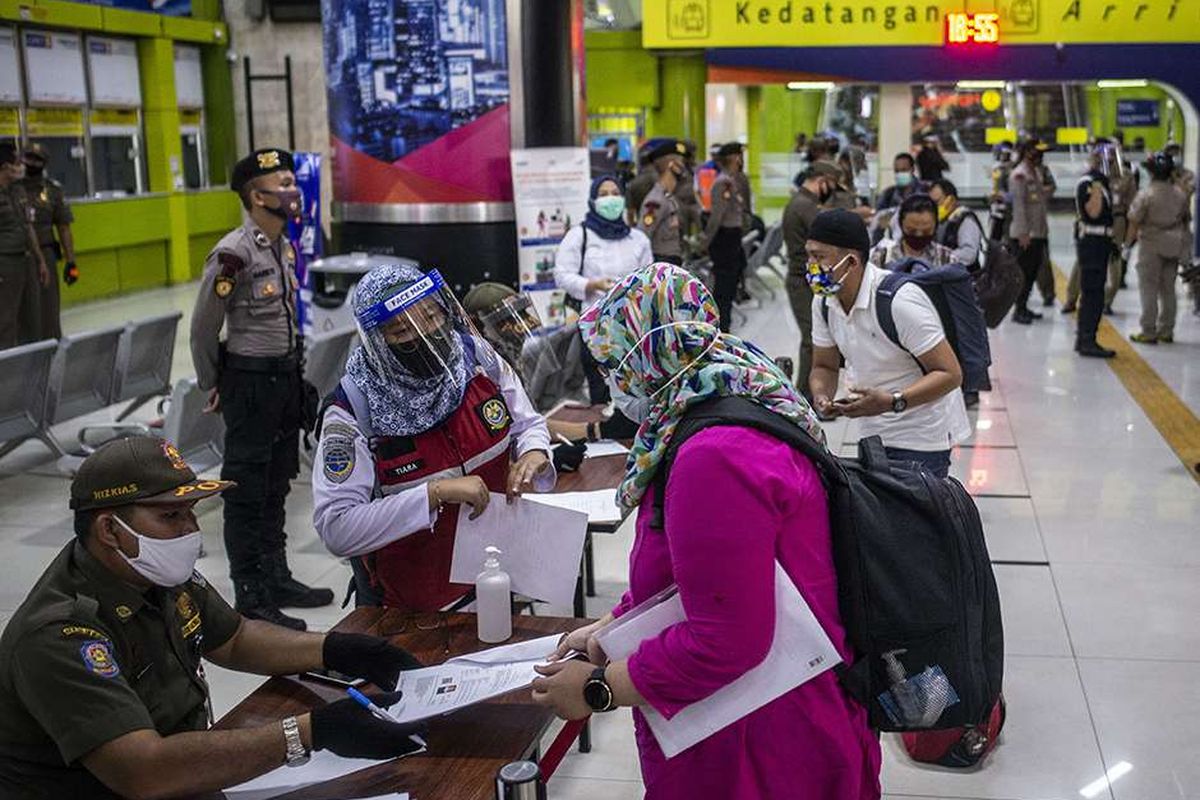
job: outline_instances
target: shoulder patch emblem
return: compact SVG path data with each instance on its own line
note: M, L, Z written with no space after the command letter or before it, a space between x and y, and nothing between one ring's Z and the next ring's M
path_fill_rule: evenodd
M509 425L510 419L508 408L501 397L497 396L484 401L478 408L481 419L491 432L496 433L501 431Z
M116 678L120 673L120 669L112 654L110 643L105 640L89 640L80 646L80 652L83 663L89 672L103 678Z
M329 481L339 484L345 482L354 471L355 463L355 449L353 440L344 436L327 436L322 440L323 456L323 468L325 476Z
M235 282L232 278L225 276L219 276L215 279L214 286L214 292L218 298L225 299L231 294L235 286Z
M220 274L224 276L231 277L245 267L245 262L241 257L234 253L226 251L222 251L217 254L217 260L220 267Z
M329 437L341 437L353 440L360 436L360 432L354 427L348 424L337 422L333 422L323 426L322 438Z
M654 216L648 213L642 218L643 226L648 227L652 226L655 220Z
M731 191L726 190L723 194L723 199L727 200L731 199L732 195Z

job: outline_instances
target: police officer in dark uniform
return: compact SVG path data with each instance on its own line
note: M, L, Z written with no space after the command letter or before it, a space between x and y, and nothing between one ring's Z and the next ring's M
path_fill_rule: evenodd
M1100 159L1093 157L1090 169L1077 184L1075 196L1077 214L1076 233L1077 260L1080 270L1080 286L1081 290L1077 328L1076 352L1085 357L1111 358L1116 355L1115 351L1101 347L1095 340L1104 304L1105 281L1109 260L1113 252L1113 205L1109 181L1102 171Z
M683 213L675 196L678 187L686 174L684 159L687 149L682 142L672 139L662 141L647 154L658 178L642 200L639 211L638 228L649 238L654 259L679 265L683 264L684 246Z
M22 168L17 149L12 142L0 142L0 350L40 338L39 284L46 285L49 276L31 222L31 212L24 189L19 184Z
M191 349L199 386L211 392L209 409L221 411L227 426L222 477L239 485L224 497L225 540L235 592L235 606L243 615L303 630L305 622L281 613L281 607L313 608L333 603L333 591L308 587L291 577L286 558L285 500L299 468L299 430L316 415L315 403L308 404L302 374L303 343L297 327L295 253L284 234L288 218L298 215L303 202L294 177L292 155L285 150L270 148L257 151L235 164L231 184L247 212L246 223L223 237L207 258L191 324ZM223 324L227 333L224 342L218 339Z
M60 314L60 291L57 268L60 260L65 261L61 279L70 287L80 278L75 259L72 231L73 215L64 195L61 184L46 175L45 170L48 163L48 155L42 144L34 142L27 145L23 152L25 175L21 182L32 210L34 230L50 277L40 292L40 339L57 339L62 337Z
M192 795L238 784L285 764L303 764L312 750L327 749L344 756L387 758L413 751L412 728L378 720L349 698L295 716L246 729L210 731L211 709L203 661L262 675L286 675L329 667L392 689L401 671L418 665L413 657L379 638L361 635L300 633L238 616L195 568L201 536L193 509L197 501L232 488L226 481L198 480L171 442L141 435L105 444L84 461L70 487L76 534L47 568L0 636L0 796L9 800L47 800ZM379 698L386 706L395 702L396 693Z

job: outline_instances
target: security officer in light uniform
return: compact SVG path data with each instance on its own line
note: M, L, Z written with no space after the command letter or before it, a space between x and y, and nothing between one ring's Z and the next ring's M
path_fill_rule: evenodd
M57 268L60 259L65 261L62 279L69 286L77 282L79 275L75 261L73 236L70 227L74 220L60 183L47 176L45 171L49 158L44 146L35 142L27 145L23 153L25 176L21 181L33 214L33 222L39 245L49 273L49 279L40 292L40 338L58 339L62 337L60 315L60 291Z
M641 203L637 225L650 239L654 260L683 265L683 219L678 202L674 195L681 179L685 172L684 159L686 152L685 144L671 138L662 142L646 155L653 165L657 176L657 181Z
M720 316L720 330L729 333L733 307L739 282L746 267L746 255L742 244L743 226L746 215L747 198L743 195L740 183L737 179L738 164L742 151L741 143L733 142L722 146L716 155L721 171L712 188L712 208L703 236L702 248L708 250L712 259L713 269L716 284L714 292Z
M301 633L241 618L195 568L201 536L193 508L199 500L231 489L227 481L199 480L169 441L140 435L107 443L84 461L70 486L75 535L51 562L0 636L0 796L8 800L190 796L237 784L283 765L303 763L312 749L326 749L343 756L386 758L412 751L411 727L378 720L349 698L291 717L236 730L207 730L212 720L204 662L262 675L289 675L328 667L392 688L401 670L420 665L409 654L376 637L339 633Z
M332 590L310 588L292 578L286 561L285 500L299 468L299 431L306 423L306 393L302 375L303 343L297 327L295 253L284 235L288 219L299 214L303 201L296 185L291 153L270 147L256 152L235 164L231 184L247 212L245 224L224 236L207 258L191 324L191 350L200 388L210 390L209 410L222 412L227 428L222 476L239 484L224 497L225 538L238 611L244 615L303 630L306 623L282 613L280 607L313 608L333 603ZM224 343L218 339L223 323L227 334Z
M31 221L31 212L24 189L19 184L22 168L15 145L10 142L0 142L0 350L40 338L39 284L44 286L49 278Z

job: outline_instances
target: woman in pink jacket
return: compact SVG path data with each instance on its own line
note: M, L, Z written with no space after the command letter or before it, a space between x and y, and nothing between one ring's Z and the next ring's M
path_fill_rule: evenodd
M667 718L732 682L764 660L774 638L774 563L781 563L845 661L852 657L839 616L826 499L817 470L805 457L773 437L744 426L713 427L695 434L679 449L666 486L664 526L651 527L655 474L677 423L690 405L718 396L744 396L789 419L823 441L823 436L812 410L773 363L753 345L717 330L717 311L708 290L686 271L667 264L656 264L627 277L584 314L579 327L590 349L620 391L649 400L617 499L627 508L637 508L636 537L630 560L630 590L608 616L565 637L557 657L572 649L588 653L594 663L572 660L551 662L534 683L534 698L569 720L592 714L598 691L585 698L584 685L600 677L611 691L612 704L633 706L646 798L800 798L806 800L865 800L879 798L880 748L863 709L842 690L832 670L819 675L672 758L666 759L638 707L649 706ZM643 642L628 659L608 662L593 636L601 627L674 582L678 587L688 619Z

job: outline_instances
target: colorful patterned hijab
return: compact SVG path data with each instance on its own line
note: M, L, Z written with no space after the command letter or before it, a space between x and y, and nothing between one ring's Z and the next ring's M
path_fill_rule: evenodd
M653 397L649 413L638 430L628 461L626 475L618 491L618 503L629 510L638 506L664 455L675 428L690 406L718 396L744 396L787 418L823 443L824 433L811 407L772 360L751 343L718 331L719 316L712 296L704 285L683 268L657 262L625 277L601 300L583 313L579 324L582 337L596 359L611 371L611 378L621 390L635 397Z

